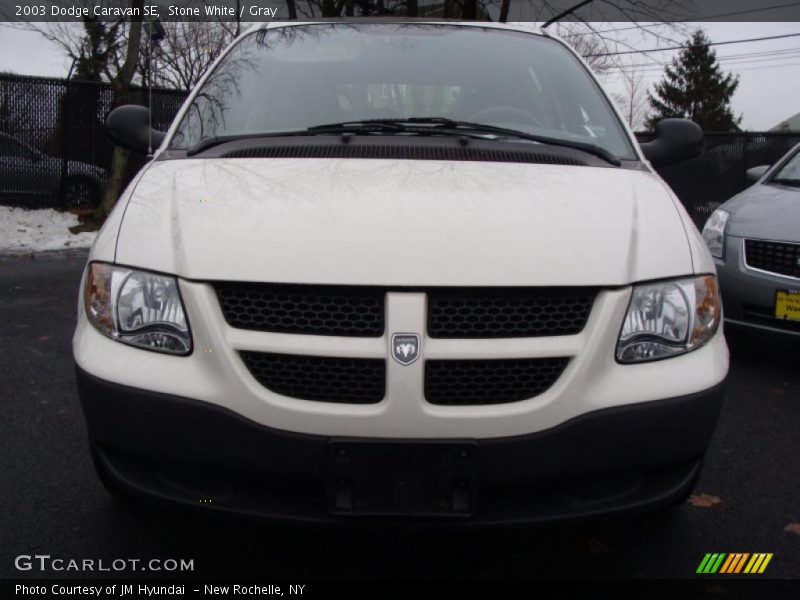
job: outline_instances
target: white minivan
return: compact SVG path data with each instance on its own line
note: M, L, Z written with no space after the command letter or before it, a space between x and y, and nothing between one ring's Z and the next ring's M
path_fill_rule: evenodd
M660 509L683 501L696 480L719 414L728 364L714 264L690 217L652 167L694 156L702 149L702 134L695 124L677 119L659 122L653 142L639 146L590 70L567 45L546 31L510 24L359 20L259 25L238 37L191 93L168 132L153 131L146 107L120 106L106 124L116 144L155 155L122 195L91 250L81 286L78 319L73 345L78 384L97 472L111 492L236 513L318 522L372 519L478 524L546 521Z

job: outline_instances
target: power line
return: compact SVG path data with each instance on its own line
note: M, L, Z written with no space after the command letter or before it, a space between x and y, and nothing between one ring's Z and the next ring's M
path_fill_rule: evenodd
M776 5L768 7L764 7L759 9L751 9L732 12L696 18L697 21L706 20L717 18L747 14L790 7L800 5L798 2L793 2L780 5Z
M585 55L588 57L598 57L637 54L641 53L660 52L686 49L687 45L675 46L671 47L624 51L593 54ZM714 46L753 42L780 39L800 36L800 33L785 34L773 36L716 42L709 42L706 46Z
M759 65L742 68L737 70L737 72L741 72L759 70L767 70L779 68L791 67L796 68L800 65L800 61L791 63L772 65ZM662 73L653 72L651 73L642 73L642 78L648 80L654 80L662 77ZM609 75L615 77L623 75L622 73L617 73L619 74Z
M717 56L717 60L728 62L738 62L744 59L762 57L777 60L783 58L791 58L800 51L800 45L793 48L786 48L782 50L771 50L764 52L746 52L742 54L727 54L724 56ZM667 63L653 60L653 62L645 63L613 64L606 67L610 69L618 69L622 71L637 69L649 69L657 67L662 68L667 66Z
M562 18L571 14L577 10L588 4L592 3L595 0L583 0L562 12L556 15L544 23L542 27L543 29L546 28L553 23L558 21Z
M724 13L702 17L697 17L694 21L708 20L712 19L767 11L796 6L800 6L800 2L794 2L790 3L782 4L757 9L753 9ZM592 35L598 33L603 33L632 30L635 29L645 29L655 27L660 27L665 25L665 23L657 23L649 25L639 25L620 28L612 28L604 30L598 30L590 32L576 33L570 35L581 36Z
M654 23L649 25L639 25L621 28L614 28L602 30L595 30L587 32L583 32L569 33L566 37L588 36L597 34L631 30L636 29L647 29L657 27L663 27L667 25L667 23Z
M791 67L797 67L800 63L796 62L795 63L791 63L771 65L762 66L762 65L747 67L741 69L737 69L737 71L765 70L770 69L776 68Z
M737 72L743 70L746 65L760 65L765 68L775 66L779 66L786 63L783 61L792 60L796 60L800 58L800 54L796 54L783 57L779 59L773 59L770 63L770 59L754 59L743 61L727 67L727 70ZM654 66L632 70L627 70L623 68L613 67L620 72L653 73L663 74L665 69L660 69Z
M800 56L800 55L790 56L784 57L781 62L775 62L764 64L762 60L755 60L739 63L738 64L728 68L728 70L737 73L741 71L749 70L749 68L770 68L796 63L787 63L782 61L796 61ZM620 73L626 72L648 74L660 75L664 73L664 69L652 68L647 68L645 69L638 69L634 71L627 71L624 69L619 69Z
M800 56L791 56L784 59L793 62L784 62L772 64L749 64L745 63L744 66L738 67L735 70L736 73L760 69L764 70L798 65L797 60ZM657 78L663 76L663 72L655 69L644 69L635 71L635 74L640 74L645 78ZM624 69L619 71L606 73L603 75L610 77L617 77L625 75Z
M766 51L739 53L717 56L718 61L728 68L738 72L743 70L742 66L747 64L766 63L769 68L773 65L778 66L785 61L800 58L800 46L782 49ZM663 75L665 64L640 63L618 64L605 65L605 69L612 75L614 71L619 74L636 72L644 74L655 73ZM646 54L643 58L649 58Z
M783 54L792 53L800 50L800 46L772 50L749 52L738 54L717 55L718 60L740 58L744 57L765 56Z
M800 46L788 49L763 52L748 53L720 56L717 57L717 61L729 63L750 62L776 60L784 60L787 58L793 58L800 53ZM633 63L631 64L610 65L609 68L623 70L641 69L646 70L653 69L655 65L648 63ZM661 68L666 65L660 65Z

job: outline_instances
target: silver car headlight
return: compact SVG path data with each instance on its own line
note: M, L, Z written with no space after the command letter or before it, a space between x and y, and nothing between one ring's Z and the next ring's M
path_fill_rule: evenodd
M725 230L730 214L724 210L718 209L710 216L705 225L702 234L712 256L719 258L723 258L724 250Z
M711 275L635 285L632 291L632 295L619 338L616 351L616 359L622 363L637 363L670 357L685 353L700 347L713 337L719 326L721 314L721 306L716 277Z
M98 331L111 338L130 345L171 354L186 355L192 352L192 340L176 278L159 274L95 262L88 267L84 292L84 307L88 319Z

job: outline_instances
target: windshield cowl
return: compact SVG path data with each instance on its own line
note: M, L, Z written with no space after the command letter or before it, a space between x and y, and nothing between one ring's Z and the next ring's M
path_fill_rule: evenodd
M453 120L442 117L423 118L414 117L405 119L389 120L385 119L377 120L336 123L314 126L302 131L279 132L266 134L262 137L317 135L341 133L343 142L349 142L348 136L357 135L414 135L437 136L458 136L461 145L467 146L471 137L487 140L517 139L545 145L558 146L571 148L592 154L615 166L621 166L621 160L603 147L579 141L538 136L520 131L475 123ZM193 156L213 146L239 139L250 139L258 135L249 135L238 138L234 136L217 137L204 139L187 151L187 156Z
M643 162L625 161L619 167L592 153L562 145L551 145L514 138L492 138L481 136L426 134L361 134L324 132L311 135L284 135L250 136L239 139L219 139L206 143L204 148L189 156L186 151L167 150L159 159L168 160L185 158L208 159L245 159L268 158L295 159L378 159L422 161L442 161L454 163L467 161L568 166L573 167L623 168L634 169L643 168Z

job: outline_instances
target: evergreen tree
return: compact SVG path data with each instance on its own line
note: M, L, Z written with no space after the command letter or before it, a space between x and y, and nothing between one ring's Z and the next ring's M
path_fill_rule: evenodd
M655 87L654 93L647 93L653 110L647 124L651 129L658 120L673 117L693 119L704 131L738 131L741 117L735 117L730 106L731 99L739 83L738 76L723 73L717 60L715 51L709 47L709 40L702 29L697 29L682 52L665 68L664 78Z

